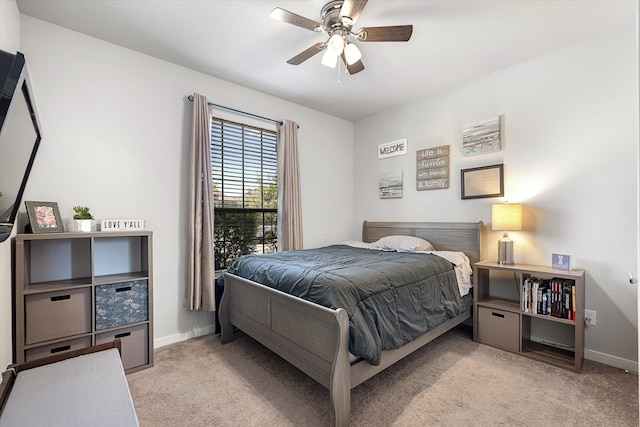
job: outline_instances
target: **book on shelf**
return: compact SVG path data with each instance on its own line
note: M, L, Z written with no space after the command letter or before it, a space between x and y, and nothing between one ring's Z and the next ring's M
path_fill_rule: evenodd
M571 298L569 298L571 290L571 282L561 278L551 278L550 282L552 293L552 305L551 316L561 318L569 319L569 313L571 305Z
M550 314L554 317L558 317L558 281L554 279L551 279L550 283L549 281L549 286L551 286L551 312Z
M544 280L536 279L538 283L538 299L541 301L538 305L536 313L538 314L545 315L549 313L549 287L548 280Z
M530 285L531 281L528 278L524 280L524 281L522 289L521 308L523 312L528 312L528 299L530 295Z
M548 315L554 317L576 321L575 300L575 281L570 279L556 278L546 279L542 279L534 277L526 277L522 284L522 289L521 308L523 312L541 315Z
M576 290L575 281L572 287L571 286L572 300L572 319L575 323L576 319Z
M575 292L575 282L572 280L564 280L563 283L564 307L564 313L563 318L575 321L574 297L573 296Z

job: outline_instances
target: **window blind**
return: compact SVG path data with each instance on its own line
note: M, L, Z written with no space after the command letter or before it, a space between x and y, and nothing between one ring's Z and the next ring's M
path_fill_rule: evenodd
M211 127L211 162L213 186L214 212L214 237L216 270L226 268L240 256L249 253L264 253L277 251L277 134L273 131L213 117Z

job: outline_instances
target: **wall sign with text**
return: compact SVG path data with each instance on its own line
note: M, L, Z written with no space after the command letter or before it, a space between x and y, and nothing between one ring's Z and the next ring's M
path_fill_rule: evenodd
M101 221L101 231L123 231L140 230L144 230L146 226L145 220L139 219L105 219Z
M416 166L416 188L418 191L425 190L444 189L449 188L449 178L450 152L449 145L444 145L417 151Z
M408 146L406 138L382 144L378 145L378 159L380 159L402 155L406 155Z

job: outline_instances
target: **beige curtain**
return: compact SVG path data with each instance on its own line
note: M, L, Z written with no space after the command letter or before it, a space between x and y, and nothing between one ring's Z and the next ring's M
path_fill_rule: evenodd
M188 273L186 287L185 310L198 310L215 311L214 263L212 179L210 153L210 113L207 98L201 95L194 94L190 166L189 246Z
M285 120L283 124L278 126L278 175L279 179L278 188L278 243L280 251L303 249L302 219L301 198L299 170L297 132L298 127L295 121Z

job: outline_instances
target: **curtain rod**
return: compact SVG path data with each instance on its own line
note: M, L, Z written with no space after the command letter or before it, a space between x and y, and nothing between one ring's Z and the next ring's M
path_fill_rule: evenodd
M222 109L240 114L251 117L266 121L269 121L278 124L283 125L283 121L269 118L261 116L247 112L224 106L208 102L208 105ZM193 95L189 95L188 98L189 101L193 102Z

